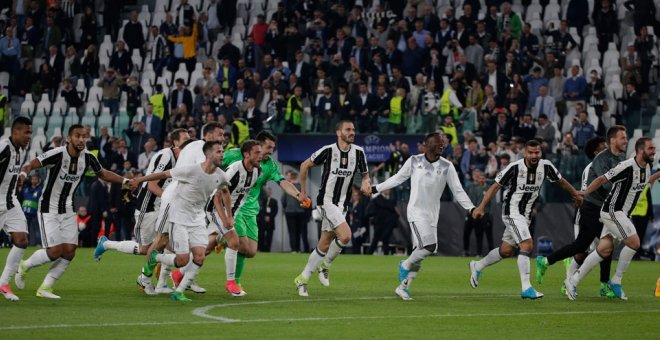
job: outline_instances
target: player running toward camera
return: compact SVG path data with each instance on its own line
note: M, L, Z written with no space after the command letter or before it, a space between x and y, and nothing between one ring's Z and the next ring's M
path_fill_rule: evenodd
M227 245L225 252L225 260L227 281L225 286L227 292L237 297L244 296L245 292L238 287L235 281L235 275L236 263L239 245L239 239L234 228L234 216L244 203L247 195L251 189L255 185L260 174L259 166L262 159L261 145L256 140L248 140L243 143L240 149L244 160L232 164L227 168L225 175L229 183L228 195L222 195L218 189L212 193L206 204L206 218L208 223L207 230L213 241L207 247L206 252L207 256L219 241L225 241ZM177 286L184 275L180 271L172 271L172 278ZM222 214L229 217L223 218Z
M99 262L103 254L108 250L115 250L127 254L146 255L148 249L155 237L155 227L162 194L164 189L170 184L171 179L167 179L156 182L154 181L143 183L138 192L136 203L134 234L136 241L129 240L123 241L110 241L106 236L102 236L99 241L94 253L94 259ZM145 174L147 175L172 169L175 165L184 142L190 139L188 132L184 129L176 129L170 133L173 146L159 151L151 158Z
M535 140L531 140L526 143L524 151L524 158L512 163L499 173L480 204L472 213L473 218L481 218L484 214L484 208L502 187L506 188L502 205L503 210L502 217L505 227L501 246L490 251L488 255L478 261L471 261L469 265L471 273L470 283L473 288L477 287L480 274L483 269L513 255L515 246L520 249L517 261L522 287L521 298L526 299L535 299L543 297L542 293L535 291L530 282L530 257L533 247L533 242L529 231L530 219L533 207L538 197L542 185L546 179L553 183L558 182L561 188L571 194L577 206L582 203L582 197L560 174L551 162L541 158L541 144Z
M546 258L538 257L536 261L536 273L537 281L541 283L548 266L567 258L574 257L569 268L567 277L574 274L578 266L582 264L587 255L587 250L594 240L600 238L603 228L603 223L600 219L600 211L612 185L606 182L602 187L585 197L585 203L578 209L579 219L579 233L574 242L555 251ZM585 186L601 176L621 162L625 160L628 141L625 127L620 125L614 125L607 130L608 149L596 155L590 166L584 171L588 173ZM600 296L614 296L607 284L610 279L611 257L607 257L600 264Z
M360 173L362 177L360 191L367 196L371 195L371 182L368 175L367 160L363 149L354 144L355 134L355 128L352 121L339 121L336 126L337 143L324 146L312 154L310 158L302 163L300 168L301 182L301 197L306 198L306 186L308 170L317 165L323 165L323 171L317 199L317 208L322 216L322 232L317 247L311 252L304 270L294 280L299 296L308 296L307 285L312 274L321 266L319 273L319 279L324 286L329 286L329 270L331 263L351 241L351 230L345 219L346 214L352 191L353 182L356 174Z
M437 226L439 219L441 196L447 184L456 200L464 209L471 211L475 207L461 186L461 182L452 163L441 157L444 146L444 136L436 132L427 135L425 139L425 153L411 156L397 173L384 182L372 187L372 194L395 187L410 179L411 183L410 198L407 209L407 214L413 237L413 244L415 248L410 256L399 264L399 285L394 292L403 300L411 300L409 289L419 270L424 259L435 252L437 247Z
M10 138L0 141L0 227L7 234L11 236L13 246L8 254L4 269L0 277L0 293L8 300L18 302L19 298L13 293L9 283L10 279L17 271L28 244L28 231L27 222L16 194L19 181L23 181L27 177L26 173L20 173L22 163L25 157L26 148L30 142L32 133L32 123L30 119L25 117L17 117L12 124Z
M74 257L78 242L78 234L77 215L73 207L73 198L82 178L87 171L92 171L101 179L108 182L119 184L126 184L130 181L103 168L96 157L84 148L88 137L86 130L82 125L71 125L69 129L66 145L52 149L23 166L22 173L27 174L31 171L44 167L48 169L45 185L39 205L39 219L43 249L37 250L29 259L21 262L15 281L17 287L22 290L25 285L25 275L31 269L49 262L54 262L36 294L39 297L57 299L61 298L52 292L53 285L63 274Z
M649 182L653 182L660 177L660 173L651 177L651 165L654 161L655 151L655 146L651 138L641 137L635 144L636 155L632 158L625 160L591 182L583 194L587 195L593 192L607 182L613 183L600 211L600 218L603 223L601 238L596 250L587 256L582 265L573 275L564 281L567 296L571 301L576 299L576 287L583 278L598 264L611 255L614 247L614 239L624 242L615 273L608 285L615 295L622 300L627 300L621 284L623 276L640 246L640 240L634 225L630 219L630 215L643 191Z
M239 238L239 248L236 265L235 280L241 291L241 296L246 294L241 285L241 277L244 270L245 262L245 258L252 258L256 256L258 245L258 233L257 216L260 210L259 199L263 186L269 181L273 181L277 183L284 192L293 197L303 204L304 198L293 184L286 180L280 171L280 167L271 156L275 149L277 139L274 135L267 131L260 131L255 138L261 145L262 153L262 160L260 166L260 174L255 185L253 186L243 204L235 216L235 221L234 228ZM223 169L227 169L232 164L243 160L243 155L240 149L230 149L225 154L223 162ZM211 237L211 242L215 241L215 237Z
M175 254L162 254L154 249L149 255L149 260L145 267L145 272L152 272L158 262L171 267L181 268L186 266L183 277L171 299L177 301L191 301L183 293L191 282L197 275L204 262L208 238L204 211L205 205L212 192L217 189L228 195L227 187L228 183L224 173L220 168L223 156L223 148L221 143L217 141L209 141L204 143L202 151L206 156L206 160L200 164L194 164L179 166L170 170L145 176L131 182L137 184L147 181L160 180L171 178L177 181L177 193L170 203L171 214L169 218L172 248ZM225 225L232 225L223 210L219 214ZM189 260L192 251L192 261Z
M154 240L147 251L147 262L149 261L152 250L165 251L168 244L171 224L169 223L170 213L170 201L176 196L178 191L176 178L174 178L161 195L161 202L156 223L156 236ZM203 126L202 130L203 140L199 140L189 143L180 153L176 163L173 168L201 163L205 161L206 157L203 151L203 146L206 141L213 141L224 142L224 131L222 125L218 123L212 122ZM143 291L149 295L159 292L167 292L167 280L170 272L170 268L166 266L161 266L158 280L155 290L151 278L153 271L143 271L149 267L144 265L142 272L136 281ZM206 293L205 289L197 285L193 282L188 289L196 293Z

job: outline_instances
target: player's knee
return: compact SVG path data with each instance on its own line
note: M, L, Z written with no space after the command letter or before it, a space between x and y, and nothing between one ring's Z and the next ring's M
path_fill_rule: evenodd
M624 244L628 247L634 250L638 250L640 247L641 246L639 238L637 235L634 235L634 236L626 238L624 241Z
M177 254L175 258L175 265L177 268L181 268L187 265L189 261L189 256L188 254L182 255Z
M437 246L437 244L431 244L433 245L428 245L423 248L428 251L432 254L435 253Z
M246 258L253 258L255 257L257 252L256 249L248 249L248 251L243 254Z
M203 265L205 257L205 256L201 254L197 254L193 256L193 263L197 264L199 266Z
M507 246L501 246L499 249L499 253L502 258L507 258L512 256L514 251L513 252L513 247Z
M340 235L342 236L337 236L337 240L341 243L342 247L344 247L349 244L351 239L351 235Z
M14 246L25 249L27 247L28 243L28 235L27 233L19 232L21 233L16 232L18 233L12 233L12 242Z
M226 238L227 243L227 247L235 250L239 248L239 242L238 238L234 235ZM227 234L230 235L232 234Z
M522 253L531 254L533 249L533 244L530 240L524 242L519 245L520 249L520 253Z
M66 260L71 261L72 261L75 256L75 250L66 249L63 253L62 253L60 257Z

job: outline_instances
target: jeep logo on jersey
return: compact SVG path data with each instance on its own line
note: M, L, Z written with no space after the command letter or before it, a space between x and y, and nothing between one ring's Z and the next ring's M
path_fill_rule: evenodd
M242 187L244 188L236 188L234 192L236 194L244 194L250 191L250 188L246 188Z
M639 183L637 184L631 188L631 191L642 191L646 187L646 183Z
M7 170L9 174L14 174L19 173L21 169L20 165L15 165L8 167L8 170Z
M79 180L81 176L75 175L64 174L59 177L59 179L68 182L75 182Z
M331 174L342 177L347 177L351 176L353 172L349 170L344 170L337 168L335 170L331 172Z
M517 186L517 189L524 192L532 192L532 193L540 190L540 186L532 185L523 185L525 184Z

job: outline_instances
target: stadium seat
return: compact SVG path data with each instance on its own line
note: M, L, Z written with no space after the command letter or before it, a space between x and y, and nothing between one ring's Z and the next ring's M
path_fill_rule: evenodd
M50 131L57 128L61 130L63 123L63 118L61 115L57 114L52 114L54 115L51 115L48 121L48 131Z
M170 10L170 8L171 0L156 0L154 10L156 12L161 11L166 12Z
M8 87L10 78L10 74L7 72L3 72L0 72L0 86L2 86L4 88Z
M93 85L93 86L89 88L89 92L87 97L87 101L95 101L99 102L102 100L102 96L103 90L102 88L95 85Z
M89 113L87 114L85 114L82 119L81 124L85 125L89 125L95 128L96 128L96 118L93 114Z
M147 5L142 5L141 11L139 12L138 16L138 20L148 27L151 23L151 13L149 10L149 6Z
M32 139L30 145L30 150L33 150L41 152L43 148L47 143L46 135L45 134L44 127L42 126L38 126L40 127L36 127L36 132L37 133L33 134ZM30 157L31 160L34 157ZM34 121L33 123L33 128L34 126Z
M155 25L159 27L166 19L166 12L164 11L155 11L152 16L152 20L151 25Z
M39 115L49 116L51 111L51 104L49 100L47 99L47 95L45 95L46 100L43 99L38 102L36 108L36 113Z
M87 103L86 108L86 112L85 116L89 115L98 116L100 113L100 102L95 100L88 100Z
M59 100L53 103L52 111L51 115L55 116L56 115L65 115L68 113L67 108L68 104L64 101L59 101Z
M525 21L529 22L530 21L534 19L533 13L534 14L538 14L540 19L540 13L542 13L543 9L539 2L539 0L532 0L530 5L528 6L527 7L525 14Z
M31 99L27 99L29 97L25 97L27 98L21 105L20 113L23 115L33 116L35 111L35 104Z

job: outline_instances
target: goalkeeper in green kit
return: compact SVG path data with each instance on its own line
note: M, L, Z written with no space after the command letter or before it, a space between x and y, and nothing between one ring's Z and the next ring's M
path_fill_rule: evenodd
M300 202L302 207L304 198L300 197L300 193L294 185L285 179L281 173L279 165L271 158L275 148L276 137L267 131L262 131L254 138L261 143L263 158L261 162L261 173L255 185L250 191L246 201L236 214L234 228L239 238L239 248L236 266L235 277L236 282L242 290L241 279L245 264L245 259L254 257L257 253L258 241L258 233L257 216L260 210L259 201L259 197L263 186L269 181L274 181L289 195L296 198ZM244 159L239 149L235 148L225 151L222 168L224 171L231 164Z

